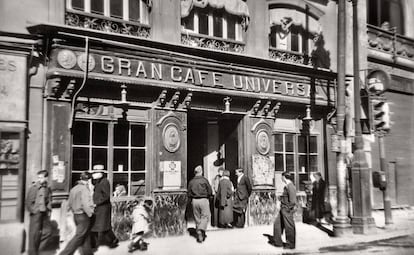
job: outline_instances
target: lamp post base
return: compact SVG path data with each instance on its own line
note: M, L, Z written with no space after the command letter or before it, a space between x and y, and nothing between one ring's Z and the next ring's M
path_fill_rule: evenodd
M352 227L350 223L350 221L348 217L336 217L333 224L333 228L334 236L336 237L349 236L352 232Z

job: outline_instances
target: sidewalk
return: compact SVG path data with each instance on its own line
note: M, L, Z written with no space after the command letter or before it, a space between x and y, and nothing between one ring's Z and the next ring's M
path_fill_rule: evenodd
M178 236L179 237L153 238L147 240L150 244L146 252L136 251L132 254L169 254L173 255L192 254L258 254L317 253L320 248L325 247L375 241L414 233L414 209L398 209L392 211L394 223L391 227L384 228L384 211L374 211L373 214L377 226L376 233L368 235L352 235L344 237L331 237L327 234L314 226L298 222L296 223L297 239L297 248L294 250L285 250L271 246L267 243L268 239L265 235L272 235L273 230L272 226L255 226L242 229L214 230L207 232L207 238L205 242L201 244L196 242L194 238L188 235ZM100 247L96 255L128 254L127 249L128 242L121 242L119 246L113 250L106 247Z

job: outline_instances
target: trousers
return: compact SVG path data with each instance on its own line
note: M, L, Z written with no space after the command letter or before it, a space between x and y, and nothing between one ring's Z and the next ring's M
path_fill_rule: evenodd
M196 224L196 229L199 230L204 230L204 232L207 228L208 223L211 216L210 208L209 203L209 199L205 198L193 198L192 200L193 212Z
M90 230L90 217L89 217L84 213L82 214L74 214L74 219L76 227L76 231L75 235L68 243L65 248L60 254L61 255L71 255L80 247L81 247L80 252L82 255L92 255L93 253L90 242L90 238L89 234Z
M295 248L296 232L295 228L295 224L293 216L293 211L283 207L279 210L279 213L276 218L275 223L274 221L273 238L274 244L281 246L283 245L283 242L281 238L283 231L285 231L286 240L287 246L292 247L290 248Z
M31 255L37 255L39 252L39 248L41 240L42 231L44 223L47 218L47 213L45 212L37 212L39 213L32 214L30 215L29 232L29 245L28 254Z

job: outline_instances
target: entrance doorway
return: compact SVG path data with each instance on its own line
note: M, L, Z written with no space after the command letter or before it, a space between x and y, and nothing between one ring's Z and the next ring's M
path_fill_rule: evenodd
M191 180L194 176L194 168L198 165L202 165L204 170L204 176L211 182L217 174L218 167L223 167L231 173L230 179L235 184L236 180L235 169L239 167L239 134L238 129L241 122L241 117L235 116L228 117L218 113L195 111L190 111L188 115L187 164L188 168L187 175L187 181Z

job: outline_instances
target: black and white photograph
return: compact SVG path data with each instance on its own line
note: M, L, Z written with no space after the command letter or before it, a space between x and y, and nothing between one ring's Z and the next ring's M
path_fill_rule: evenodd
M309 254L346 255L359 254L414 255L414 1L410 0L0 0L0 255L118 255L126 254L169 255L228 255Z

